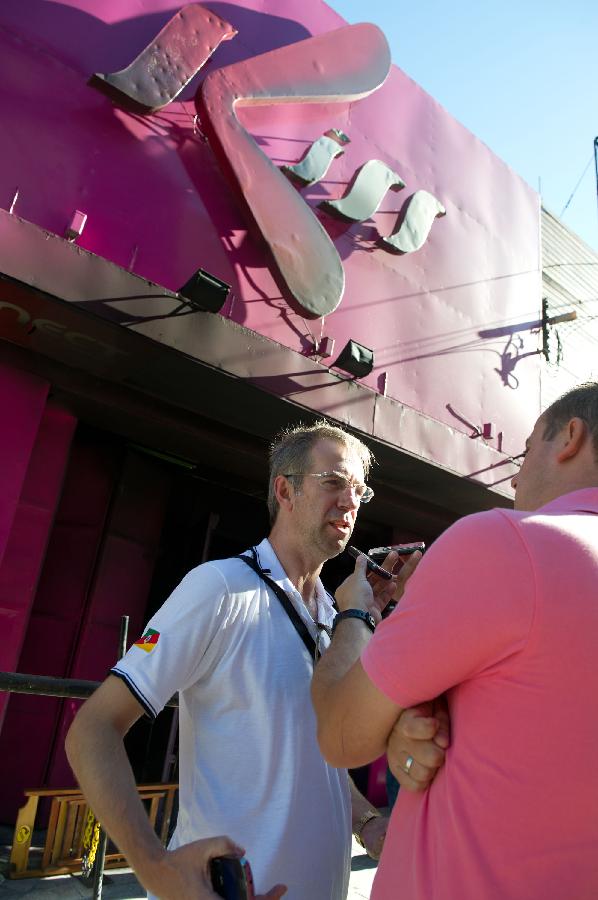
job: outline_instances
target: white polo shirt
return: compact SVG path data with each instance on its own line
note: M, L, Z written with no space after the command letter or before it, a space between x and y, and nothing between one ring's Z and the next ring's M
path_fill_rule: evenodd
M264 892L276 883L288 884L288 900L345 900L348 888L351 842L350 796L346 771L327 766L319 752L310 688L313 665L308 652L276 596L244 562L235 558L205 563L189 573L147 625L143 640L134 645L112 671L124 680L149 715L154 717L177 690L180 696L180 808L171 849L208 835L228 834L245 849L253 871L256 892ZM256 548L260 564L286 592L312 635L325 649L329 638L315 626L299 594L286 575L267 539ZM318 621L331 626L335 611L321 583L317 581Z

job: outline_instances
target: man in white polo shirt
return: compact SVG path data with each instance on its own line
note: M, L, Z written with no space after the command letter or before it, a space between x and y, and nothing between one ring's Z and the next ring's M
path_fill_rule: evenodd
M77 716L66 741L69 760L92 807L151 895L176 900L197 896L197 868L205 872L205 863L193 865L192 841L227 832L246 849L258 888L284 882L291 900L344 900L348 886L352 826L373 856L379 855L387 822L350 786L346 771L328 766L319 752L310 694L314 644L316 654L327 647L335 611L319 577L323 562L343 551L352 533L360 504L369 500L373 493L365 482L371 459L370 451L354 437L326 423L287 432L272 448L269 499L272 527L269 537L242 557L206 563L190 572L150 622L142 638L133 646ZM153 719L177 690L180 698L180 806L177 827L168 852L161 847L140 805L122 742L123 735L144 712Z

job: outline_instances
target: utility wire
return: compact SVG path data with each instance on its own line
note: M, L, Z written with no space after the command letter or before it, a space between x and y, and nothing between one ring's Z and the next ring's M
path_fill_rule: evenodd
M581 183L587 172L594 158L594 153L593 151L585 167L581 176L576 184L574 189L562 210L560 214L559 218L562 218L566 210L570 204Z

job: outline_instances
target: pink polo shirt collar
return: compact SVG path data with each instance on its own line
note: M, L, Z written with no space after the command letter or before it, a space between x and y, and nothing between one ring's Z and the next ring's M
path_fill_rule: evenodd
M560 496L536 510L538 513L546 511L551 512L581 512L593 514L598 514L598 487L590 487L571 492Z

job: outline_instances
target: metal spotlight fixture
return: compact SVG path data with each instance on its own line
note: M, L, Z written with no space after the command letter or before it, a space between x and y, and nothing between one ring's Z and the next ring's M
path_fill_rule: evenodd
M195 309L214 312L219 312L226 300L231 286L199 268L178 292L179 296Z
M374 365L374 354L372 350L364 346L353 340L349 340L341 352L337 360L333 365L349 373L357 378L364 377L371 373Z

